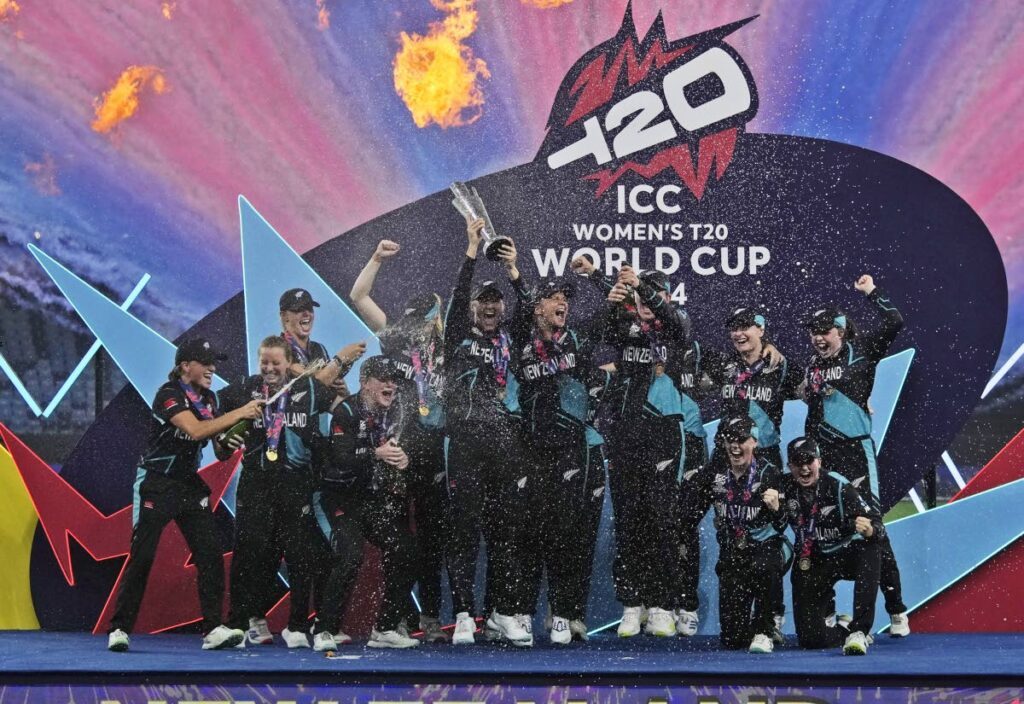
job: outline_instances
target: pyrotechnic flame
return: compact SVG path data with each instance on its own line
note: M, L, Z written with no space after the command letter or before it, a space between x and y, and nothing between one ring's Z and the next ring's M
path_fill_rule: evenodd
M138 110L140 93L144 88L148 87L158 94L164 93L169 87L160 69L152 66L130 66L122 73L114 87L94 102L96 119L90 124L93 130L100 133L108 133L121 122L129 118Z
M431 22L427 36L402 32L400 36L401 46L393 61L393 71L395 90L405 103L418 127L424 127L433 122L444 128L471 124L481 117L484 97L478 83L479 78L491 78L486 63L473 55L472 49L462 42L476 31L478 14L474 7L476 0L431 0L432 6L448 14L442 22Z
M548 9L558 7L572 2L574 0L521 0L522 3L543 9Z
M164 18L168 20L172 19L173 13L176 8L176 2L165 0L161 4L161 12Z
M319 30L327 30L330 26L330 12L326 5L327 0L316 0L316 5L318 9L317 26Z
M14 0L0 0L0 22L6 22L12 20L21 10L20 5Z
M24 167L24 172L32 177L34 187L42 194L48 196L60 195L61 191L56 179L57 171L55 163L51 154L45 153L42 160L38 162L27 162Z

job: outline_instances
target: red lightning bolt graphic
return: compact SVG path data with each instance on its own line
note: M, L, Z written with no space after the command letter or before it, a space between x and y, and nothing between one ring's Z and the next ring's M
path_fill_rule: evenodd
M703 195L714 163L717 179L722 177L733 156L738 130L734 128L703 137L699 142L697 164L695 169L691 157L689 145L683 144L668 148L659 152L645 165L630 161L614 169L605 169L582 177L599 183L594 197L599 198L626 173L633 172L648 180L668 168L672 168L699 201Z
M67 582L75 585L70 548L71 537L97 561L128 555L132 530L132 509L130 505L106 517L87 499L55 472L4 425L0 423L0 437L10 453L25 485L42 527ZM195 566L190 563L191 554L179 529L172 522L161 538L136 626L137 631L158 632L200 620ZM211 488L211 503L215 508L221 500L240 458L240 452L227 461L214 463L199 470L200 475ZM94 634L105 631L113 610L113 602L121 580L120 575L93 630ZM225 558L225 570L230 567L230 552Z

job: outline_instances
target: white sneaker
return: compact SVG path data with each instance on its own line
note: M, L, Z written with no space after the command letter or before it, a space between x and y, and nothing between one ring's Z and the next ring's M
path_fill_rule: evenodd
M517 645L530 646L534 644L532 628L533 617L532 614L516 614L514 617L520 626L522 630L528 634L528 642L525 641Z
M300 631L292 631L286 628L280 633L288 648L292 649L299 648L310 648L310 643L307 634Z
M108 634L108 650L115 652L127 652L129 649L129 635L120 629L115 629Z
M326 631L320 631L315 634L313 638L313 650L319 652L334 652L337 648L337 644L332 634Z
M891 623L889 631L891 637L906 637L911 633L907 611L899 614L892 614L890 617Z
M836 627L837 623L837 614L834 612L825 618L825 624L828 628L832 628Z
M223 625L219 625L204 636L202 640L202 649L207 650L227 648L233 648L244 640L245 634L242 630L229 628Z
M660 637L673 637L676 633L676 624L672 612L656 607L648 609L648 616L645 628L645 632L649 635Z
M340 630L333 634L334 642L338 645L342 645L351 644L353 641L352 637Z
M380 632L374 629L371 633L371 637L367 645L373 648L385 648L404 649L420 646L420 641L402 634L397 630L391 630Z
M486 621L486 635L489 640L506 640L517 646L524 647L532 646L533 642L532 629L527 630L518 616L503 616L496 609Z
M550 641L554 644L567 644L571 643L573 637L568 619L558 616L553 616L550 631Z
M768 654L773 652L774 646L773 640L766 635L762 634L756 634L753 638L748 650L749 653L764 654Z
M260 618L249 618L249 627L246 633L246 642L256 645L267 645L273 643L273 635L269 629L266 619Z
M844 655L864 655L867 653L868 643L864 633L859 630L848 635L845 641L843 649Z
M642 624L646 619L647 615L643 606L629 606L624 608L622 617L617 632L619 637L631 637L640 633Z
M572 635L573 639L581 641L588 641L588 628L584 621L579 619L574 619L569 622L570 631Z
M773 618L774 620L774 625L771 637L772 641L777 644L783 644L784 642L783 628L785 624L785 614L775 614Z
M468 612L459 612L456 616L456 623L452 638L453 645L471 645L475 643L474 635L476 630L476 624L474 620Z
M699 617L696 611L688 611L681 609L677 609L674 613L677 634L688 637L696 635L699 627Z

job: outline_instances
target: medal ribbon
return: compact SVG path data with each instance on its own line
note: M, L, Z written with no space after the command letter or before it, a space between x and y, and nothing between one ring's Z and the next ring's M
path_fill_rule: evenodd
M818 502L818 493L816 489L814 500L810 512L810 518L805 517L805 513L802 506L797 519L797 527L796 531L800 542L800 559L809 559L812 553L815 540L815 524L819 513Z
M507 372L510 360L510 337L502 330L497 337L491 339L493 353L493 357L492 355L495 380L500 387L504 388L507 384Z
M214 418L213 412L202 399L201 395L194 390L190 385L185 383L179 379L179 385L189 401L203 420L209 420Z
M291 392L285 392L277 401L273 410L264 406L263 413L264 427L266 435L266 446L268 454L272 453L276 454L285 420L285 409ZM261 391L264 398L268 398L272 395L268 384L262 384Z
M559 332L554 335L551 340L547 341L538 336L534 338L534 348L537 356L540 360L542 366L552 374L556 374L559 371L567 370L566 361L562 355L563 351L559 341L564 338L564 333ZM549 345L551 349L551 355L548 351ZM560 358L556 360L551 356Z
M367 430L373 447L376 448L385 444L392 436L391 432L393 424L390 419L387 411L380 413L370 413L366 419Z
M413 376L417 391L419 406L421 408L428 408L427 399L427 393L433 372L434 362L434 343L432 340L426 350L426 366L424 367L422 356L418 345L413 347L410 351L410 356L414 373Z
M283 332L282 335L289 344L297 361L304 366L308 365L309 361L309 355L298 343L294 335L288 332Z
M811 395L820 395L823 391L826 385L822 371L819 367L815 366L809 370L809 378L808 382L809 390Z
M743 490L740 505L747 506L753 498L752 489L753 485L757 476L757 462L755 457L752 461L749 469L745 488ZM728 471L728 482L726 494L726 500L729 505L734 504L734 499L739 488L735 480L735 475L730 471ZM747 532L742 517L738 522L734 522L730 518L727 510L726 516L733 531L734 537L738 539L744 537Z
M747 399L747 382L753 377L760 373L764 368L766 364L766 360L762 358L746 370L737 373L733 383L735 387L736 398L743 400Z

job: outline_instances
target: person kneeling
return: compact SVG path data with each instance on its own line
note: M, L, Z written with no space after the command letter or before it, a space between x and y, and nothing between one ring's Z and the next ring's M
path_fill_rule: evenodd
M834 472L823 473L819 447L814 439L802 437L794 440L788 445L788 463L790 474L783 485L788 518L796 537L796 563L792 573L794 616L799 645L809 649L832 647L842 644L845 655L864 655L872 639L869 634L873 623L880 571L880 540L885 534L880 515L868 505L849 481ZM832 609L834 584L842 579L855 581L853 620L847 624L827 618Z

